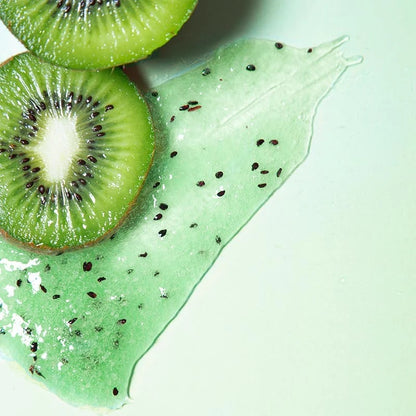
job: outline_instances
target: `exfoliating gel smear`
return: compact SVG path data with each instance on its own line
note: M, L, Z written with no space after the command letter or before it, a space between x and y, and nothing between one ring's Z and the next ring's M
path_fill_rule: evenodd
M114 237L92 247L56 256L38 255L19 249L2 240L0 244L0 347L2 352L25 368L30 376L43 383L53 392L71 404L117 408L126 403L130 378L135 365L184 305L195 287L213 263L224 246L283 183L307 156L312 132L312 122L318 104L348 67L360 62L361 58L344 59L338 47L347 39L344 37L314 48L297 49L278 42L259 40L244 40L219 50L204 64L151 90L146 96L157 132L154 163L133 211Z

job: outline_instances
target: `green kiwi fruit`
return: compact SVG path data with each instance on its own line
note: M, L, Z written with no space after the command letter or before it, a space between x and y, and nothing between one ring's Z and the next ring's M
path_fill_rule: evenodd
M24 53L13 58L0 67L0 229L3 234L31 248L53 251L89 245L101 239L117 226L126 215L139 193L152 161L154 148L153 127L147 105L134 86L120 69L96 72L72 70L42 62L32 54Z
M143 59L174 36L190 16L198 0L0 0L0 17L6 25L23 44L36 55L52 63L67 67L82 69L99 69L112 67Z

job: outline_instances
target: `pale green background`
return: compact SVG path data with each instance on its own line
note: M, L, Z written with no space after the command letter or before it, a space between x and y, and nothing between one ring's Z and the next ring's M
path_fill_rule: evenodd
M121 416L133 415L158 416L411 416L416 414L416 262L414 257L416 238L416 4L409 0L350 1L332 0L201 0L197 11L178 37L143 65L149 81L161 80L185 68L222 43L242 37L270 38L305 48L348 33L352 39L345 47L347 55L362 54L365 59L362 65L350 69L318 109L310 157L271 199L227 248L192 296L188 304L137 367L132 384L132 402L114 414ZM24 372L5 362L0 362L0 415L94 415L93 411L74 409L31 381ZM22 49L3 26L0 30L0 61Z

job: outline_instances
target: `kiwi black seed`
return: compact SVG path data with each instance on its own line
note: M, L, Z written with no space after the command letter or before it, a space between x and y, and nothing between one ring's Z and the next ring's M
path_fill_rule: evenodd
M0 231L5 235L30 247L52 251L88 245L100 239L121 222L133 204L141 188L150 166L154 149L154 139L151 118L145 102L121 70L106 70L98 72L70 70L42 62L32 54L26 53L15 57L0 67Z
M24 44L33 53L45 60L66 67L82 69L99 69L117 66L145 58L175 35L190 16L198 0L46 0L0 0L0 17L7 26Z

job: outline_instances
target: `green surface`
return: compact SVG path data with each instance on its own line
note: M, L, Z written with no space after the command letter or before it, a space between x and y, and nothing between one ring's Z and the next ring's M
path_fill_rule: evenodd
M56 257L30 255L2 241L0 246L1 262L0 287L9 294L0 298L1 350L19 363L50 389L70 403L96 406L117 407L125 402L134 365L179 311L224 246L305 158L309 149L313 119L317 105L348 66L359 62L359 58L345 59L337 48L345 38L309 50L293 48L270 41L242 41L220 50L205 64L152 90L147 96L158 133L154 163L134 211L114 238L94 247Z
M223 251L181 312L137 366L131 383L129 404L116 412L118 416L195 416L272 416L279 415L302 416L408 416L416 413L416 397L414 391L416 376L416 263L413 259L416 242L416 195L414 168L416 157L415 83L416 57L414 52L416 2L383 0L376 4L357 0L241 0L236 3L219 0L203 0L178 35L149 59L139 64L141 78L145 75L154 85L193 65L221 44L248 37L274 39L305 48L346 33L352 38L343 48L348 56L358 53L364 55L364 63L348 70L319 107L315 120L311 151L307 159L284 186L259 211ZM0 397L4 414L16 416L30 415L93 416L97 411L74 408L47 390L15 363L0 359ZM24 49L4 26L0 24L0 62Z
M3 21L23 44L35 54L50 62L72 68L87 68L92 69L113 67L142 59L164 44L175 35L189 17L198 1L194 0L122 0L106 1L101 4L97 1L92 6L90 1L12 0L0 0L0 17Z
M154 149L153 130L148 109L143 99L121 70L92 73L65 69L41 62L31 54L26 53L18 56L0 68L0 112L1 116L0 147L0 205L1 229L14 239L40 249L56 249L81 246L100 238L120 223L133 203L142 185L151 164ZM68 164L66 171L60 172L60 166Z

